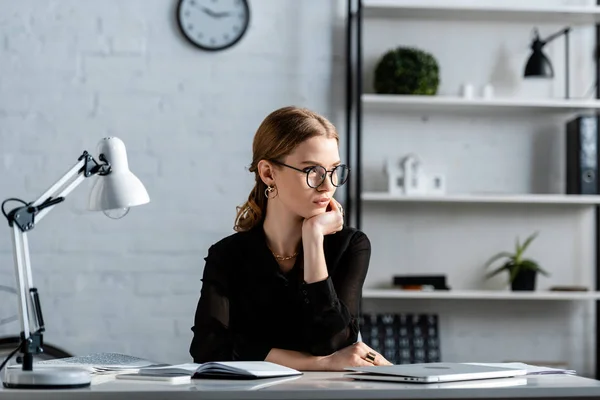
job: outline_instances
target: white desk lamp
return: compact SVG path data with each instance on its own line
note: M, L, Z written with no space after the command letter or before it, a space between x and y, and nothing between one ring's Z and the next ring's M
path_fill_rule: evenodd
M59 203L85 179L94 175L100 175L91 191L89 202L89 210L102 211L111 218L119 218L125 215L130 207L148 203L149 197L145 187L135 175L129 171L125 146L121 140L115 137L101 139L98 145L99 163L86 151L78 158L78 163L34 202L29 203L13 198L5 200L2 204L2 212L8 220L13 233L14 261L19 299L19 314L22 331L19 349L23 355L22 368L7 368L4 380L4 386L10 388L73 388L90 386L91 377L88 372L81 369L54 368L37 366L33 370L33 355L43 352L43 341L42 334L45 328L37 289L33 285L30 263L27 234L55 205ZM6 213L3 206L9 201L17 201L24 204Z

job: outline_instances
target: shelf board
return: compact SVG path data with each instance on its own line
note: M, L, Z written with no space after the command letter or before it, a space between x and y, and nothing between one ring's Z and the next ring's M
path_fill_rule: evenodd
M542 204L565 205L591 205L600 204L600 196L596 195L567 195L539 194L505 195L498 194L488 195L458 195L428 196L406 195L393 195L386 192L364 192L360 198L366 202L393 202L416 203L482 203L505 204Z
M364 106L379 110L398 112L444 112L476 114L511 113L575 113L600 110L600 101L593 100L565 99L534 99L512 98L495 98L489 99L477 98L467 99L455 96L401 95L363 94L361 98Z
M450 299L499 300L560 300L564 301L573 300L596 300L600 299L600 292L562 292L542 291L524 292L481 290L461 290L439 291L403 291L399 289L365 289L362 293L363 299L441 299L445 300Z
M590 6L561 6L539 7L491 6L466 6L446 4L442 5L431 5L409 4L405 1L393 0L363 0L363 13L364 17L381 18L398 18L475 21L498 21L531 23L536 22L564 24L568 25L583 24L597 24L600 20L600 7Z

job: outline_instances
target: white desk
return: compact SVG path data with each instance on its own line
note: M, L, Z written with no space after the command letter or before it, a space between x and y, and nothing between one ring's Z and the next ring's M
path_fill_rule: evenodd
M475 381L452 384L457 387L438 387L431 385L356 381L344 378L342 373L307 373L297 379L254 390L248 388L260 382L252 381L196 380L191 383L173 385L164 383L116 380L111 380L83 389L50 391L46 390L20 390L0 388L0 400L25 399L57 400L84 399L117 399L124 398L128 400L145 399L172 399L176 400L191 399L212 399L216 400L231 399L239 400L252 399L292 399L296 400L363 399L371 400L382 399L523 399L573 399L577 398L600 399L600 381L573 376L561 375L515 378L523 385L507 387L486 388L477 386L482 385L484 381Z

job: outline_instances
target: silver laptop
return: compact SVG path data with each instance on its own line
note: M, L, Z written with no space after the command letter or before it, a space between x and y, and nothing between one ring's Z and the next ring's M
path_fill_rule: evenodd
M346 377L364 380L375 380L393 382L413 382L418 383L451 382L483 379L500 378L508 378L518 376L526 375L527 371L523 369L517 369L477 365L458 363L441 363L406 364L386 366L350 367L344 369L354 372L343 375Z

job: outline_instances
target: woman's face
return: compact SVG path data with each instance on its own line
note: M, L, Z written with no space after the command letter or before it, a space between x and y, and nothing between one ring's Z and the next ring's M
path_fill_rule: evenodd
M276 166L275 183L280 201L293 212L306 219L326 211L336 189L331 180L331 175L328 171L322 184L316 188L310 187L307 183L307 174L284 166ZM309 139L300 144L295 150L281 161L290 166L302 170L315 166L321 166L330 171L341 163L338 148L338 143L335 139L322 136L317 136ZM316 178L314 176L308 179Z

